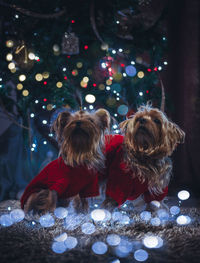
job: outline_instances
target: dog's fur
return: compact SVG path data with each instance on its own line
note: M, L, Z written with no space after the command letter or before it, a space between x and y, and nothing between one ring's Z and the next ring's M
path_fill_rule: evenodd
M105 130L109 128L110 120L110 115L105 109L98 109L94 114L82 110L78 111L73 114L69 112L65 111L59 114L53 125L53 126L60 149L59 155L61 155L66 165L73 167L80 166L84 166L95 171L101 171L104 167L105 158L103 152ZM43 213L55 210L57 199L57 193L46 189L47 190L42 189L40 192L32 194L28 199L25 205L25 211L28 212L32 210L36 212ZM76 210L87 210L88 205L86 199L82 200L78 195L74 199L74 206ZM70 200L66 200L66 206Z
M171 161L169 157L173 152L179 143L184 143L185 134L176 124L168 120L165 114L158 109L148 105L146 106L141 106L135 114L131 118L126 120L120 124L121 129L124 134L124 141L123 145L124 155L124 161L127 165L127 169L135 172L133 174L137 176L141 182L148 182L148 188L150 192L157 194L162 193L162 189L168 185L170 180L172 165ZM115 206L118 204L108 196L103 205L104 207Z

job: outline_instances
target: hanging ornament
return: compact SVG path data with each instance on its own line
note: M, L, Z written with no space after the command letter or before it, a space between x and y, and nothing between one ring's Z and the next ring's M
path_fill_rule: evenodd
M26 45L24 41L21 41L20 43L15 49L13 56L13 58L19 68L20 67L21 69L25 69L27 70L32 68L34 64L34 60L30 59L28 55L28 50Z
M62 40L62 54L72 55L79 54L79 38L74 34L76 33L69 33L65 32L65 33Z

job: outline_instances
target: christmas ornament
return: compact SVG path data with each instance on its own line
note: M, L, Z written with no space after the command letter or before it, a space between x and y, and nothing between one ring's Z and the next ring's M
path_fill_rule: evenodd
M72 55L79 54L79 38L74 34L76 33L69 33L65 32L65 33L62 40L62 54Z

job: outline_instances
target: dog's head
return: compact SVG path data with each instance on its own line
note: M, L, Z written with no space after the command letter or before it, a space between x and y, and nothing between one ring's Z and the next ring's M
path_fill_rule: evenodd
M53 125L53 130L55 131L60 148L60 153L64 160L66 164L73 167L79 165L85 165L91 168L99 169L103 164L103 160L102 147L104 138L104 134L105 130L109 128L110 120L110 116L108 112L103 109L99 109L94 113L90 113L82 110L78 111L73 114L66 111L59 114Z
M132 118L128 119L121 123L120 127L124 131L125 135L125 144L127 144L128 148L142 156L145 155L154 158L162 158L168 156L170 156L178 144L184 142L185 134L176 124L168 120L165 114L156 108L152 108L149 106L141 106Z

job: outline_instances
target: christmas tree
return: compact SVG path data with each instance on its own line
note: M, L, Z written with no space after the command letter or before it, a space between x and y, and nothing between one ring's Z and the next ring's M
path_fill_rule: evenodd
M77 108L74 94L77 89L81 90L85 110L91 111L100 107L106 108L115 119L119 122L135 112L139 105L151 100L154 106L160 107L161 99L161 87L159 79L159 75L165 68L167 64L165 57L167 48L166 25L167 8L165 1L156 0L152 1L135 0L127 1L65 1L18 1L0 1L2 18L1 27L1 66L0 86L1 108L13 122L24 129L25 134L29 135L29 144L31 151L35 151L37 134L32 130L36 128L44 139L43 144L50 142L56 146L49 128L52 121L59 112L65 109L73 110ZM115 133L120 133L118 127L115 123L112 127ZM27 135L23 138L27 144ZM15 100L10 94L14 92Z

